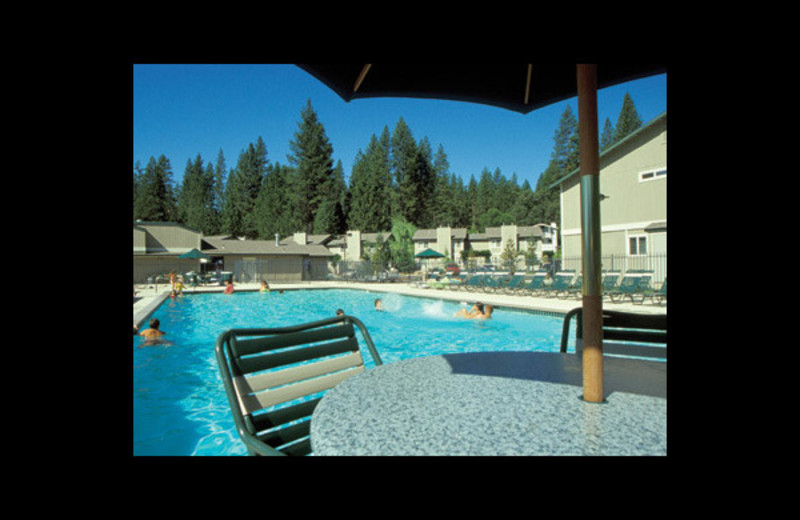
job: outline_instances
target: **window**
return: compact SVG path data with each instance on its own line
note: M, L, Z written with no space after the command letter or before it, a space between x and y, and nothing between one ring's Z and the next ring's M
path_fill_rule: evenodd
M629 256L639 256L647 254L647 236L630 236L629 239Z
M639 173L639 181L644 182L666 177L667 172L666 168L656 170L648 171Z

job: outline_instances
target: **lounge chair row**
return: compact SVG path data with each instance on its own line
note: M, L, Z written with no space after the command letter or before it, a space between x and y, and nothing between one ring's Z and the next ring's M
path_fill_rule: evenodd
M510 277L503 277L488 275L476 275L463 279L461 283L453 286L455 290L565 298L580 297L582 289L582 275L571 271L558 272L550 283L546 283L548 273L538 272L530 280L524 275L517 275ZM667 291L666 278L659 289L653 289L651 285L652 273L639 271L630 271L623 276L618 272L611 272L603 274L603 295L608 297L612 302L617 303L630 299L633 304L642 304L649 297L654 304L666 301Z

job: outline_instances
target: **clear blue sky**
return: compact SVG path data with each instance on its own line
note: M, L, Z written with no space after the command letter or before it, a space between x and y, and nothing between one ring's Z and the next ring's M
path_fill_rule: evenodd
M515 172L520 185L526 178L534 188L539 175L547 168L553 147L553 135L568 103L577 117L577 98L556 103L524 115L500 108L464 102L392 98L362 99L345 102L315 78L295 65L138 65L133 65L133 163L139 160L143 169L151 157L166 156L171 162L174 180L180 183L187 161L201 154L205 164L216 161L219 150L223 150L228 170L235 167L240 153L261 136L266 145L270 162L288 165L289 142L294 139L306 101L310 99L332 145L334 161L341 160L347 180L358 149L365 151L373 133L379 136L386 125L391 133L400 117L405 120L417 141L427 135L434 153L442 145L449 161L451 172L461 176L466 183L473 174L477 180L484 166L493 172L497 167L509 180ZM629 92L642 121L646 123L667 109L666 74L598 90L598 122L601 130L607 117L615 126L625 93Z

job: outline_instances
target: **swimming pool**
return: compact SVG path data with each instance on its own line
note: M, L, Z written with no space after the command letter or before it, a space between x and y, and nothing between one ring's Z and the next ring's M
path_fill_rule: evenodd
M481 321L453 317L458 310L473 303L480 295L464 295L473 298L462 303L392 294L344 289L322 289L264 293L244 292L227 295L219 294L189 294L177 299L168 299L154 311L151 317L158 318L172 346L141 347L144 338L133 336L133 455L247 455L246 450L236 433L214 355L214 344L220 333L231 328L280 327L332 317L339 308L361 320L367 327L384 363L433 354L488 351L558 351L562 325L561 317L503 308L496 310L491 320ZM382 298L384 312L374 311L375 298ZM374 365L369 355L364 354L367 369Z

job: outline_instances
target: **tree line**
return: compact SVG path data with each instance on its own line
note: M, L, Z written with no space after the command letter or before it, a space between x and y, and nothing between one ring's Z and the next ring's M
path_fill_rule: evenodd
M174 183L171 162L162 154L158 159L151 157L144 169L137 160L133 174L133 220L178 222L209 235L227 234L255 239L271 239L276 233L283 237L302 230L310 234L342 234L348 229L369 232L389 231L399 221L421 229L445 225L467 228L472 232L482 232L487 227L505 224L529 225L559 221L559 191L547 188L555 181L577 168L579 156L577 118L568 104L553 135L554 144L549 164L533 188L526 179L520 186L515 172L509 180L498 168L492 171L485 167L476 179L473 174L466 185L460 175L450 171L446 152L440 143L435 152L427 136L417 140L401 116L391 133L386 125L380 135L372 135L366 148L357 152L347 184L341 161L334 162L333 147L309 99L290 145L288 164L269 161L266 145L260 136L241 153L234 168L228 169L221 149L214 163L204 161L200 154L187 162L180 185ZM640 127L642 123L630 96L626 93L616 127L607 118L599 138L602 151Z

